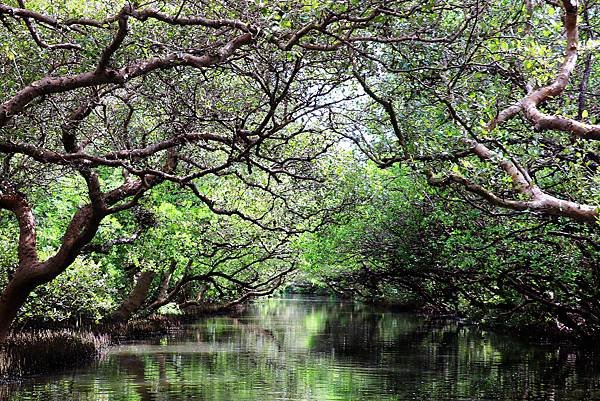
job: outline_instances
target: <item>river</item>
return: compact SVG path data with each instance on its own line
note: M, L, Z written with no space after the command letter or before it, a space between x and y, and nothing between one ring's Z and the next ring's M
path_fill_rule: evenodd
M333 300L305 298L263 300L251 306L245 314L234 318L222 316L203 319L164 336L145 341L112 347L101 361L83 369L35 378L18 385L0 387L0 400L112 401L199 400L223 401L332 400L585 400L600 399L600 357L577 348L525 344L512 338L453 323L433 324L415 315L387 312L368 306Z

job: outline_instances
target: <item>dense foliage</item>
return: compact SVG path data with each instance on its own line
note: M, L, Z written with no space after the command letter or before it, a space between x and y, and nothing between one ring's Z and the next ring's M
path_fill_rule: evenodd
M538 218L527 215L508 215L499 211L492 213L475 208L458 193L429 188L424 179L407 170L390 169L379 172L371 168L371 175L365 181L370 183L368 201L318 233L304 237L304 262L311 277L342 296L393 304L399 307L418 308L441 314L452 314L491 324L509 324L516 327L574 333L582 337L595 336L600 326L597 315L599 304L598 283L598 263L600 259L599 232L595 229L557 218Z
M228 308L257 296L270 295L291 279L322 285L340 294L461 314L481 320L547 327L589 338L600 331L599 266L600 143L598 71L594 58L600 7L591 1L363 1L310 1L104 2L12 0L0 5L0 69L2 76L0 115L0 339L6 336L13 322L84 321L121 321L154 313Z

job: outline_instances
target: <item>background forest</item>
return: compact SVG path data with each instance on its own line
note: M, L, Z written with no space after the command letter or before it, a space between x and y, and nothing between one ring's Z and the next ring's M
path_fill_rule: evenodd
M0 288L0 340L13 328L122 322L159 313L176 314L222 310L276 291L324 291L347 297L519 328L533 328L589 340L600 331L600 120L598 45L600 4L592 0L340 1L147 1L13 0L0 4Z

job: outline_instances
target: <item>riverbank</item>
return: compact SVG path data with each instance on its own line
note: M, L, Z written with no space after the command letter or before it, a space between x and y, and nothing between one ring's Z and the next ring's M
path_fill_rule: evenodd
M511 324L508 320L502 321L498 319L492 320L478 320L462 314L456 313L443 313L426 306L410 303L396 303L388 301L381 301L365 301L366 304L392 312L397 313L407 313L416 314L424 317L432 321L446 321L461 325L467 325L488 331L513 337L520 340L537 344L541 343L555 345L584 346L598 348L600 338L600 334L596 334L584 335L550 323L544 324L543 323Z

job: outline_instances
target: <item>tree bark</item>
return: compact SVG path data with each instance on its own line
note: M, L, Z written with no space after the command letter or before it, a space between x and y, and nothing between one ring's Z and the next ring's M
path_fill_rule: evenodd
M174 296L176 296L180 289L184 281L185 280L180 280L172 291L169 291L169 286L174 272L177 266L177 262L173 260L170 265L169 270L165 274L162 280L161 286L155 299L148 305L146 309L146 313L149 314L153 313L154 311L170 302ZM188 269L191 263L191 261L188 265Z
M109 318L109 321L116 322L127 322L137 310L138 311L146 300L153 280L156 274L154 271L146 271L141 272L132 290L119 307Z
M15 320L19 311L26 301L29 294L35 287L21 271L17 270L14 277L9 282L0 295L0 342L8 336L12 322Z

